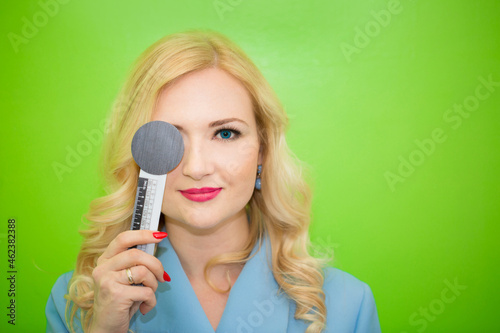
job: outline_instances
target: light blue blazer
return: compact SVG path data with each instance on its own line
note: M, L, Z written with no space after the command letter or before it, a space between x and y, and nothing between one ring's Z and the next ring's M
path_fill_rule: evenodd
M253 251L255 255L245 265L230 292L226 306L216 332L221 333L258 333L304 332L308 324L293 317L297 306L282 293L278 293L279 288L269 267L270 249L268 241L263 241L261 248L257 244ZM171 277L172 282L160 283L156 292L157 306L144 316L138 310L130 322L130 329L137 333L179 332L184 333L215 332L206 316L171 244L167 238L158 245L157 256ZM325 275L324 291L326 295L327 319L325 332L334 333L374 333L381 332L374 297L368 285L349 274L334 268L326 268ZM73 272L68 272L59 277L52 290L46 308L47 332L69 332L68 326L65 321L66 289ZM78 332L82 332L78 318L75 322Z

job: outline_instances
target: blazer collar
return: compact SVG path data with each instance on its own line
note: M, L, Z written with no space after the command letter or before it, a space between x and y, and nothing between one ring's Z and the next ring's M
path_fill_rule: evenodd
M271 250L268 236L258 242L252 251L251 258L247 261L230 292L226 306L215 333L272 331L275 332L286 332L289 320L289 301L285 294L279 292L279 287L274 278L271 268ZM156 292L157 302L156 307L143 317L139 311L133 316L131 328L137 332L214 332L212 327L202 308L194 291L168 238L166 238L158 245L157 256L171 277L172 282L160 284Z

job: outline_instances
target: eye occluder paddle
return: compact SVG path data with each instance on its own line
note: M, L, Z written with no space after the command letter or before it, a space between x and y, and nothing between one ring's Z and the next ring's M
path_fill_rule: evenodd
M162 121L153 121L145 124L138 129L133 138L131 146L132 154L133 158L140 168L138 183L131 226L131 230L142 230L147 229L155 231L158 230L159 219L161 211L166 180L168 173L177 167L182 159L184 151L184 145L182 137L178 130L172 124ZM149 254L154 255L155 243L137 245L137 248Z

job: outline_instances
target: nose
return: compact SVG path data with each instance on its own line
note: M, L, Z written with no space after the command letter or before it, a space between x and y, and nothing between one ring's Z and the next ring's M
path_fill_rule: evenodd
M183 175L191 178L195 180L200 180L204 177L213 173L214 169L213 163L211 161L210 156L211 154L208 148L204 146L200 139L200 141L192 141L187 143L187 145L185 141L185 147L184 154L182 162L182 169Z

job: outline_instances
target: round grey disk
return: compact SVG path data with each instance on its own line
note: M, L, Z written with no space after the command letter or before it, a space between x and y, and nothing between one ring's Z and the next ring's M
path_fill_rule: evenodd
M140 168L148 173L156 175L161 175L166 174L175 168L180 162L183 156L184 150L184 145L182 137L178 130L172 124L162 121L153 121L145 124L138 129L133 138L131 146L132 154L133 158Z

